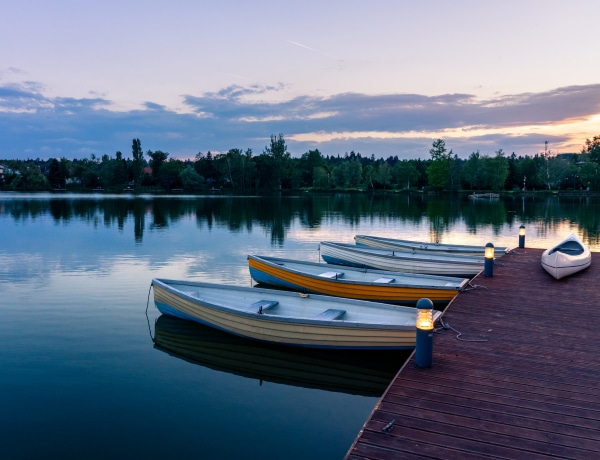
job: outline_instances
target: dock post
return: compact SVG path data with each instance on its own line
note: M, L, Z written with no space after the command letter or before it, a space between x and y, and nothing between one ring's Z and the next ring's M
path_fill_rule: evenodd
M518 247L520 248L524 248L525 246L525 226L523 225L522 224L519 228L519 243Z
M433 350L433 328L434 324L433 317L433 304L431 300L427 298L421 298L416 305L417 312L416 327L416 347L415 362L418 367L423 368L428 368L432 366Z
M484 277L493 277L494 253L494 245L490 242L485 245L484 260Z

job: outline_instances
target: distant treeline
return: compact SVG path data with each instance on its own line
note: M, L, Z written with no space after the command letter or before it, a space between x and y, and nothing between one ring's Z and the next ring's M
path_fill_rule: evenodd
M44 191L57 190L90 191L96 190L117 191L124 189L164 191L180 191L198 193L208 190L297 190L302 189L325 190L408 190L412 189L463 190L538 190L599 189L597 173L600 160L600 135L586 141L581 153L552 155L548 152L531 156L506 155L502 150L496 151L494 156L481 155L477 150L466 159L461 159L446 148L444 139L436 139L429 152L431 159L400 159L396 156L376 159L374 155L367 157L353 151L342 156L323 156L319 150L309 150L296 159L288 152L283 134L271 136L270 143L261 154L255 155L250 148L245 151L234 148L223 154L198 153L194 160L177 160L161 150L142 152L140 139L132 139L132 158L125 158L119 150L113 158L106 154L100 157L93 155L88 159L0 160L0 189L16 191Z

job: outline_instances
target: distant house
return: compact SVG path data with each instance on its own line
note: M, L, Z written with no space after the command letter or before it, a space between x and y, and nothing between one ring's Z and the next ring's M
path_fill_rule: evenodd
M144 174L152 176L152 167L148 166L146 166L145 168L144 166L143 172Z
M16 172L4 165L0 164L0 177L4 176L6 174L18 174L20 173Z

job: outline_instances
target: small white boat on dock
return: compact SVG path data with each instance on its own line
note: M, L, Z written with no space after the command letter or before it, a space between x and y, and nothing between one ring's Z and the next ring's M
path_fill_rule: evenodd
M543 268L552 276L557 280L568 276L583 270L591 265L591 252L574 233L556 245L544 251L541 257L541 263Z

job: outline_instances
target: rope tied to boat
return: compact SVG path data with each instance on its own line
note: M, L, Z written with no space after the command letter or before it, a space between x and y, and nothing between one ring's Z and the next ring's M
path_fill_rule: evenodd
M482 288L487 289L487 287L483 285L472 284L471 280L469 280L467 284L467 287L463 288L461 292L469 292L467 291L473 290L477 288Z
M488 342L488 339L467 339L461 338L462 332L459 331L453 327L448 323L443 321L443 318L440 318L439 320L441 327L434 329L434 332L437 332L445 330L451 330L457 333L456 338L458 340L468 342Z
M145 312L147 320L150 336L152 341L155 342L155 340L152 334L152 330L151 328L149 319L148 314L148 310L150 297L150 293L152 289L153 285L152 281L150 284L150 286L148 292L147 303L146 308L146 312Z

